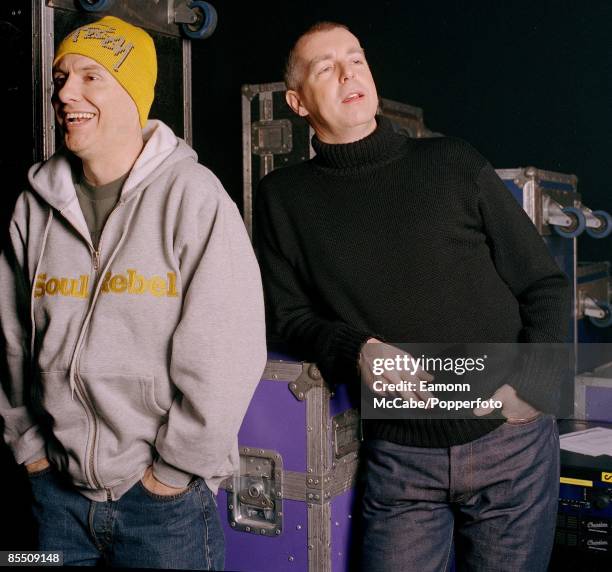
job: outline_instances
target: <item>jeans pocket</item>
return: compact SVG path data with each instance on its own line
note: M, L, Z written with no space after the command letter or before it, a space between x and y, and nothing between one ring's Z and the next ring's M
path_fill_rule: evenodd
M142 491L150 498L158 502L170 502L179 500L185 497L192 492L198 483L199 479L194 479L187 487L186 489L176 494L170 495L160 495L153 492L146 488L142 480L139 480L138 484Z
M197 478L200 482L199 488L200 488L205 497L207 497L211 500L213 505L218 509L217 495L214 494L206 482L204 478Z
M27 473L29 478L31 479L35 479L51 473L53 469L53 466L49 465L43 469L33 472L29 472Z

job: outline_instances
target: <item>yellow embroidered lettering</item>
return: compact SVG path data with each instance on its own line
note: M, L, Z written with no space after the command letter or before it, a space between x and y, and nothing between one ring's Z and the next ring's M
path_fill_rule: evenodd
M45 292L45 288L46 274L41 274L36 277L35 289L34 292L34 297L37 298L44 296Z
M150 294L156 297L179 297L177 286L177 276L175 272L166 272L167 280L159 275L154 275L147 279L135 269L129 267L124 274L119 273L113 274L110 270L104 276L101 287L101 292L119 294L124 293L140 295L145 294ZM83 275L82 279L89 278ZM44 284L40 288L44 288Z
M77 297L83 298L87 298L89 294L88 287L89 279L89 275L82 275L80 276L80 280L81 286L80 291L78 291L74 294L73 295Z
M127 288L127 280L124 275L117 274L111 279L110 284L110 290L116 293L120 293L124 292Z
M150 278L150 291L154 296L159 297L165 295L166 291L166 282L161 276L155 275Z
M80 279L76 279L74 278L70 280L70 290L68 295L74 297L79 297L78 293L79 287Z
M64 296L70 296L71 294L70 286L68 278L60 278L59 283L59 294L63 295Z
M46 283L45 287L46 293L52 296L56 294L58 290L59 284L59 282L57 278L54 277L49 279Z
M178 293L176 289L176 273L172 272L168 272L167 274L168 280L168 289L167 296L170 297L178 297Z
M147 282L142 275L137 274L135 269L127 269L128 279L128 293L133 294L142 294L146 291Z
M112 275L111 271L108 271L105 276L102 283L101 291L104 292L109 292L109 283L112 277Z

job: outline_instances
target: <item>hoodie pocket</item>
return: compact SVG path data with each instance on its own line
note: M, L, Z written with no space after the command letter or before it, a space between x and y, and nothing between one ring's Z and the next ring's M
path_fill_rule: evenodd
M48 417L50 430L66 452L58 458L54 459L60 469L68 473L74 483L80 486L88 486L86 475L84 470L88 438L91 432L91 428L85 408L76 395L72 398L67 371L54 371L50 372L41 372L40 402Z
M120 374L102 374L95 372L81 372L80 376L85 385L95 413L96 421L95 450L95 466L98 479L104 487L111 487L132 476L152 462L155 439L160 426L165 422L167 412L158 405L154 396L154 380L152 376L139 376Z

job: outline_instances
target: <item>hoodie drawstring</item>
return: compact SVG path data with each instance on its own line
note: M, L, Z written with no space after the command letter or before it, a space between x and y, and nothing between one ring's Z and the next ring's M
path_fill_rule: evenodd
M30 359L34 362L35 343L36 329L34 309L34 296L36 283L45 249L48 235L53 217L53 209L49 207L49 213L42 240L42 244L35 269L34 276L32 283L30 297L30 311L31 325L30 348Z

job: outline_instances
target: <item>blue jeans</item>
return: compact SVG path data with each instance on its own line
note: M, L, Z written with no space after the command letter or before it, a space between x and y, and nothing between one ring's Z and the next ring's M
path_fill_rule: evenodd
M34 500L33 511L39 530L39 550L63 551L65 565L94 566L100 563L115 567L128 567L174 569L222 570L224 565L224 538L214 497L202 479L195 479L185 491L173 496L160 496L150 492L139 481L117 501L93 502L79 494L53 467L30 476Z
M442 572L450 569L454 544L456 569L460 571L537 572L546 570L553 545L559 489L559 442L556 421L552 416L542 415L532 421L520 423L506 423L475 441L448 448L425 448L405 446L381 440L366 442L366 479L363 506L364 541L363 546L363 570L369 572Z

